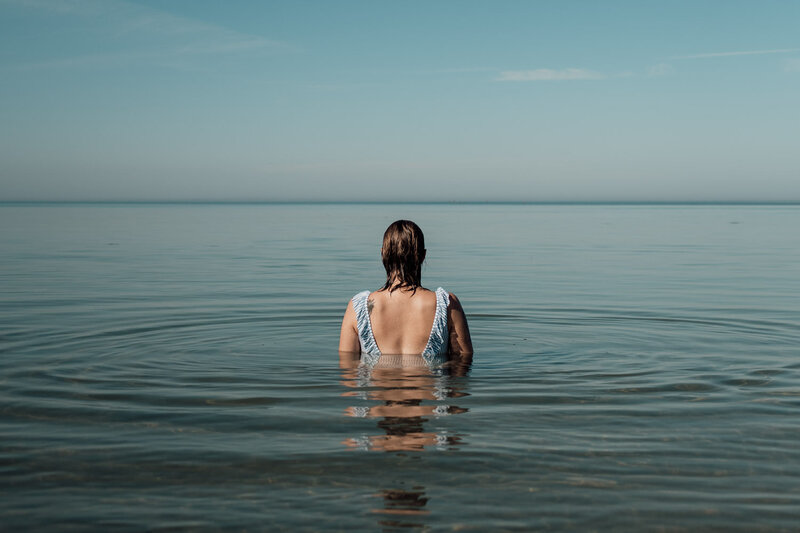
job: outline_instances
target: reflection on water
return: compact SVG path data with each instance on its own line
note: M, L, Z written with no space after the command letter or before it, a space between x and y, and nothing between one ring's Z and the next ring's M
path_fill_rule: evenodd
M379 525L385 528L422 528L426 525L413 519L429 514L429 510L424 509L429 499L425 495L425 488L421 486L414 486L413 490L387 489L381 491L376 496L382 498L384 507L371 511L378 514L390 515L390 517L379 521Z
M469 410L455 405L452 399L467 396L465 381L454 379L467 376L472 359L449 362L431 369L420 356L400 356L382 355L374 366L367 365L355 358L342 357L342 385L347 388L341 395L362 402L346 408L345 413L349 417L377 419L376 430L373 434L364 433L347 439L342 443L350 449L360 451L413 452L455 450L466 443L462 434L451 434L445 429L437 427L436 421L447 416L465 413ZM382 489L375 496L381 499L381 504L370 511L384 517L377 523L383 528L425 528L425 523L420 519L431 512L426 507L429 500L424 486L416 484L410 490L394 486Z
M362 403L346 408L346 415L359 418L378 418L376 434L362 434L345 440L344 444L353 449L368 451L422 451L428 449L443 450L463 443L462 435L451 435L445 430L431 427L431 421L441 417L463 413L469 410L453 404L451 399L465 396L464 383L457 383L450 378L467 375L472 360L449 362L441 366L430 368L420 356L400 356L382 355L376 364L372 367L359 363L357 359L342 358L342 384L349 389L341 395L360 399Z

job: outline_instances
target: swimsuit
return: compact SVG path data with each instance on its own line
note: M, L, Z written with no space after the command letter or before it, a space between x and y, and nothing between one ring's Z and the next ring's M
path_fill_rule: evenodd
M429 366L445 362L449 339L447 317L447 309L449 305L449 294L440 287L435 290L436 298L436 309L432 327L426 346L421 355L425 362ZM373 335L367 303L370 291L366 290L356 294L352 299L357 321L357 325L362 355L362 361L369 367L375 366L381 354Z

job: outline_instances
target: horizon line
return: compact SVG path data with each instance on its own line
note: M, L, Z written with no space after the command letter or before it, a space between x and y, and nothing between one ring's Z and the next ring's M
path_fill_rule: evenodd
M0 206L41 204L54 205L110 205L117 204L162 205L324 205L351 204L400 205L557 205L787 205L800 205L800 200L650 200L231 200L185 199L165 200L141 199L129 200L107 199L105 200L0 200Z

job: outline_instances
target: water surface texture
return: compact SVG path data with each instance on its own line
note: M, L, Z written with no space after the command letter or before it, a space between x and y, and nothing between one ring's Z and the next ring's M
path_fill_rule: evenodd
M800 206L483 205L3 205L0 209L0 509L4 529L93 530L396 530L475 531L498 530L654 530L783 531L800 526ZM380 241L384 228L397 217L414 219L425 230L428 258L422 281L457 293L467 312L476 350L473 367L448 370L340 368L336 350L341 317L348 299L359 290L381 286Z

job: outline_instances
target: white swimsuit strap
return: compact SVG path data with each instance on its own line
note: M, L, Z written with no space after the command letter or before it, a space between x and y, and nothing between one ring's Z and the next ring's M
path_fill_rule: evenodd
M434 320L426 347L422 354L427 360L436 355L441 355L446 353L449 339L448 328L447 312L449 304L449 295L447 291L441 287L436 289L436 310Z
M360 341L362 354L380 355L380 351L374 338L370 321L367 302L371 291L367 290L355 295L352 299L353 307L356 315L358 332Z

